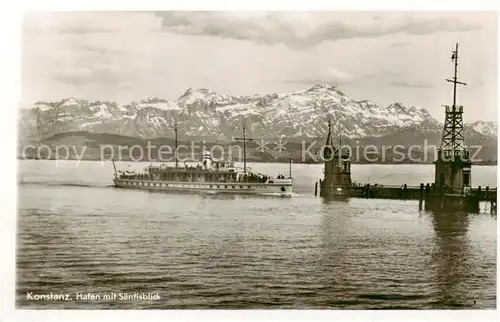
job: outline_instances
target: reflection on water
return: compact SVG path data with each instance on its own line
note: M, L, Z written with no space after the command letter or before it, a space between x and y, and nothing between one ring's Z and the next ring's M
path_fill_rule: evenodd
M348 236L351 229L350 222L353 216L344 210L346 206L345 201L337 201L324 199L324 204L328 205L321 208L321 216L320 233L321 239L320 254L318 254L318 263L316 270L321 273L322 279L321 283L328 286L327 293L330 293L329 298L324 305L337 307L362 306L354 295L347 294L351 283L350 278L354 277L354 273L349 266L350 249L357 247L349 244L349 240Z
M469 215L465 213L439 212L430 213L435 233L435 247L432 254L432 267L436 271L435 282L438 287L438 292L437 296L440 302L444 303L448 306L463 306L470 303L466 299L471 297L467 289L460 287L460 283L470 277L471 270L475 268L469 264L469 254L470 250L468 237L467 235L469 219Z
M418 212L418 203L414 201L354 199L343 201L314 198L310 192L289 198L260 197L240 195L207 195L173 194L111 188L105 185L106 169L91 169L77 178L86 185L77 185L68 178L69 172L60 177L49 169L38 169L35 174L26 173L26 178L51 175L54 185L26 184L19 186L16 299L19 308L83 309L264 308L338 308L361 309L382 308L403 309L444 308L494 308L496 304L496 218L486 214L473 215ZM43 302L26 300L26 292L159 292L162 301L99 301ZM313 177L314 173L302 173L303 177Z
M321 199L322 203L326 205L340 203L348 203L350 198L339 196L330 196L328 197L321 197Z

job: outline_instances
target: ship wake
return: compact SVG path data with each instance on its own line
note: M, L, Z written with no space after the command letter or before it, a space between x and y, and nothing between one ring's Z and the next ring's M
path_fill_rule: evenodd
M28 185L49 186L57 186L78 187L85 187L100 188L104 188L113 187L113 185L111 184L102 184L90 183L68 182L58 182L36 181L31 181L21 180L23 181L18 181L18 185Z

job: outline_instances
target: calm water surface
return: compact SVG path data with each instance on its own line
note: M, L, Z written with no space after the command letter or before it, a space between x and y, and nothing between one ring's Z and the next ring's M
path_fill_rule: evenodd
M417 201L401 201L352 199L346 202L326 202L312 196L314 183L321 175L321 165L293 165L296 196L288 198L170 194L110 188L113 166L96 162L64 162L24 160L19 162L20 171L17 261L17 306L23 308L125 309L130 308L160 309L181 308L338 308L359 309L382 308L416 309L433 308L496 308L496 217L484 211L480 214L435 214L418 211ZM353 181L416 185L433 180L433 166L417 165L353 165ZM159 294L160 300L76 300L76 293L90 293L97 295L127 293ZM473 167L473 185L496 186L496 167ZM29 291L35 294L62 293L71 295L73 301L34 301L27 298ZM289 172L287 164L252 164L253 170L273 174ZM146 164L126 163L122 167L142 169Z

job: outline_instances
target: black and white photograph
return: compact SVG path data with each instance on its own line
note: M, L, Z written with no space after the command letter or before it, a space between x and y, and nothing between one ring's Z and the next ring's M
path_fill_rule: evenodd
M416 10L286 10L284 4L282 10L99 10L36 10L23 12L20 33L20 96L16 109L16 131L4 137L16 142L17 212L15 216L15 279L11 298L16 310L421 310L497 310L498 15L496 11Z

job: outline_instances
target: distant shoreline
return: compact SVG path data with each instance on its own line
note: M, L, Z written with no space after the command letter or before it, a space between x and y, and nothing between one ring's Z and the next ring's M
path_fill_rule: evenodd
M115 134L97 133L80 131L60 133L44 140L32 141L18 141L17 159L46 159L98 161L115 159L120 161L133 162L140 160L147 163L152 159L156 164L165 160L173 161L175 151L182 160L187 159L198 158L201 150L210 151L211 155L218 159L226 159L229 155L234 161L242 162L243 156L243 143L232 140L231 142L211 141L206 138L185 137L177 142L172 138L158 138L149 140ZM429 137L405 138L397 136L384 139L376 138L366 138L355 142L343 141L345 145L351 148L350 159L352 164L385 164L389 165L408 164L433 164L437 156L435 151L439 148L440 137ZM246 146L246 158L247 162L272 163L289 163L291 158L294 164L322 164L321 151L324 142L322 138L308 138L303 141L289 140L283 147L272 140L260 142L249 142ZM497 143L492 140L485 142L476 140L476 142L470 142L473 165L498 165L497 156ZM173 148L181 147L182 152Z
M434 162L414 162L410 161L402 162L365 162L351 162L351 164L356 165L432 165ZM98 162L103 161L99 158L84 158L80 160L76 158L59 158L61 159L51 158L48 159L44 158L40 159L32 158L25 158L18 156L16 160L24 160L47 161L94 161ZM273 163L288 164L290 161L280 160L247 160L247 162L252 163ZM499 162L495 161L488 161L484 162L478 163L473 163L473 165L478 166L497 166ZM292 164L318 164L322 166L323 162L298 162L292 160ZM118 162L150 162L150 160L119 160ZM167 163L162 161L151 161L157 163ZM103 160L106 162L111 162L111 160ZM236 161L239 162L244 162L242 161ZM180 161L181 163L184 161Z

